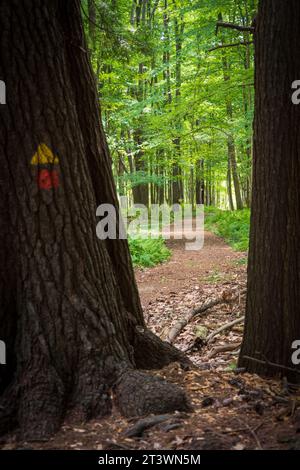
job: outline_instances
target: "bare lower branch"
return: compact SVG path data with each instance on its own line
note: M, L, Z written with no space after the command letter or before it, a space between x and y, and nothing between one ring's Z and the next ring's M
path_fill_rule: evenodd
M217 24L217 31L219 27L234 29L242 32L246 31L249 32L254 33L255 29L253 26L248 26L238 25L233 23L229 23L221 21L218 21Z
M207 52L211 52L217 50L225 48L228 48L240 46L247 46L253 44L253 41L240 41L242 42L227 44L221 44L209 49Z

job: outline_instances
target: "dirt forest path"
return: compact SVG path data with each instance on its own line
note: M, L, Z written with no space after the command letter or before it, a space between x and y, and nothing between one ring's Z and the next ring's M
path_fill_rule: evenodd
M226 280L230 280L233 267L237 265L239 261L245 258L244 254L236 252L223 241L222 239L211 233L206 231L204 234L204 245L202 249L198 251L187 251L185 248L185 240L168 240L165 244L171 249L172 255L169 261L151 268L136 271L136 277L143 306L146 308L162 296L169 295L179 290L193 288L200 289L209 283L222 278Z

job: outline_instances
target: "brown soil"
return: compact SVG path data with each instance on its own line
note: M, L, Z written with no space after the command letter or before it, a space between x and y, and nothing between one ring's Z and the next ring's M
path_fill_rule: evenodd
M235 297L240 293L238 300L219 305L207 311L205 315L194 319L179 335L175 343L181 350L187 350L196 367L189 371L183 371L177 362L156 373L185 388L193 404L193 412L185 415L175 413L170 419L147 430L138 437L126 437L125 432L139 420L125 420L115 409L109 418L81 424L76 416L68 417L61 431L49 441L44 443L19 443L15 434L6 436L0 444L1 449L29 448L41 449L179 449L300 449L300 410L296 409L300 403L299 396L284 381L267 380L235 370L238 354L238 347L242 337L242 328L241 324L217 336L208 347L197 336L206 335L220 326L244 314L244 291L246 283L246 254L235 252L212 233L206 233L204 249L194 252L184 250L184 241L169 241L168 245L172 251L172 257L168 262L153 268L137 270L136 275L148 325L162 338L166 338L171 326L191 309L202 304L206 300L223 294L227 298ZM214 347L232 343L238 345L236 350L220 353L211 358L209 353Z
M198 251L189 251L185 250L185 240L170 240L166 242L167 246L172 250L172 256L170 261L149 269L138 270L136 276L142 301L144 307L148 307L149 303L153 303L163 295L171 294L179 290L186 289L201 288L216 275L220 278L225 275L225 280L230 278L234 262L246 256L239 253L235 252L218 237L209 232L205 232L204 243L203 249Z

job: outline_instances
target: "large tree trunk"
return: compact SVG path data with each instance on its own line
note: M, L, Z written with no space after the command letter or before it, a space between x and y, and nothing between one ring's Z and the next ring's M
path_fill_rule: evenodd
M11 0L0 3L0 75L7 83L8 105L1 109L0 152L1 175L0 184L0 255L0 337L8 346L8 364L0 381L0 432L19 424L23 438L32 439L47 437L57 430L67 409L75 407L87 418L106 415L111 409L111 388L115 385L115 392L121 411L127 415L183 408L187 406L185 397L181 391L164 382L158 384L159 390L165 390L167 396L159 402L152 392L158 380L133 371L135 367L151 368L162 366L173 360L184 360L179 353L146 330L126 240L101 241L96 238L96 207L101 203L110 203L117 207L117 198L112 176L111 162L99 116L96 89L83 38L79 0L52 1L32 0ZM139 383L134 394L130 392L130 385Z
M300 108L291 103L291 85L295 78L299 78L300 68L299 44L300 40L300 2L296 0L285 2L278 0L265 0L260 2L255 38L256 54L256 74L255 83L256 91L254 137L254 160L252 212L248 276L248 291L245 332L239 364L246 367L248 371L270 375L285 375L291 380L299 380L299 367L291 362L293 340L300 339L300 317L299 313L300 297L300 253L299 248L300 226L300 140L299 136L300 118ZM270 362L286 367L298 369L298 374L270 365ZM243 356L249 356L263 362L256 362Z

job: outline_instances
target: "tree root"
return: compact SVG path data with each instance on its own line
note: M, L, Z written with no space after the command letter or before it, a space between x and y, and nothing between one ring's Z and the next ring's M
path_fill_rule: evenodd
M1 398L0 403L0 435L2 435L13 430L18 425L17 418L17 389L15 388L9 387Z
M153 427L168 421L172 421L176 420L176 422L169 425L175 424L178 426L182 424L182 420L188 416L182 414L175 414L177 415L171 414L157 415L144 418L140 419L132 426L125 431L124 434L127 437L141 437L145 431Z
M116 403L122 414L126 417L145 416L151 414L155 415L169 413L176 411L192 411L185 392L179 386L170 383L158 377L149 376L142 372L135 370L130 370L123 374L116 385L114 392Z
M40 373L26 379L24 386L22 385L21 393L18 411L18 421L20 428L20 435L21 439L28 441L47 440L56 432L58 431L62 423L64 417L65 407L65 388L62 382L52 369L48 369L46 374Z
M107 358L104 362L101 356L86 358L83 363L77 365L77 371L70 371L70 375L60 373L53 364L48 364L48 358L42 355L35 356L35 361L18 373L11 387L6 389L0 401L0 433L4 434L17 427L19 440L34 441L45 441L58 431L67 413L74 411L77 418L79 413L82 418L86 420L97 418L110 414L112 407L111 391L114 391L117 404L122 414L127 417L134 416L159 415L176 411L191 411L185 392L179 387L160 378L147 375L134 368L159 369L173 362L179 362L184 368L189 368L192 364L187 357L173 346L164 342L148 330L137 326L137 333L134 338L132 362L127 360L124 355L124 362Z
M178 385L170 383L158 377L148 375L138 370L126 369L120 377L114 386L102 384L94 388L95 382L91 381L91 386L76 388L74 398L66 394L66 389L58 377L52 374L39 376L39 380L33 380L33 376L18 388L19 392L16 394L17 386L14 393L6 393L0 403L0 434L4 434L18 428L18 435L20 440L33 441L46 441L59 430L67 411L74 409L83 413L84 420L106 415L111 412L111 387L113 391L116 404L122 414L126 417L157 415L167 414L176 411L192 411L191 406L185 393ZM67 397L71 400L68 407Z
M148 369L148 370L155 369L159 369L164 367L172 362L179 362L183 369L189 369L193 365L186 355L185 355L179 350L173 346L163 341L149 330L137 327L134 339L134 357L137 368Z

